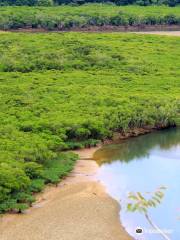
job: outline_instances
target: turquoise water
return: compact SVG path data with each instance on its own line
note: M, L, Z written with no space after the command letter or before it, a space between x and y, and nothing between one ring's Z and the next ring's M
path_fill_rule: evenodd
M172 129L155 132L150 134L129 139L124 141L120 144L109 145L102 148L95 153L94 157L100 165L97 177L106 187L110 195L119 201L121 205L120 218L123 225L130 235L139 240L159 240L163 239L161 235L154 231L142 214L138 213L131 213L126 211L128 199L128 193L132 191L135 192L139 191L141 193L154 191L158 187L163 185L167 187L162 203L155 208L149 209L149 215L158 226L166 232L170 239L175 240L180 240L180 129ZM136 228L140 228L139 227L143 229L143 234L136 234Z

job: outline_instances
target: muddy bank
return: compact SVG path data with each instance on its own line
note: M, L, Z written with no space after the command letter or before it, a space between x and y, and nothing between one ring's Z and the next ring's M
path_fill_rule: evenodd
M128 26L117 26L109 25L106 25L102 26L90 26L83 28L71 28L70 31L75 31L92 32L137 32L135 31L140 32L159 31L180 31L180 25L146 25Z
M7 214L2 217L0 221L0 239L3 240L72 240L124 240L128 240L132 239L125 231L119 221L119 204L108 195L107 196L106 191L102 185L96 181L95 176L98 166L95 161L91 160L93 154L98 148L94 148L75 151L80 155L80 158L71 174L56 187L47 187L45 191L38 196L38 202L24 214Z
M170 128L174 128L176 127L175 123L174 125L168 126L162 125L158 125L154 127L152 126L147 126L139 128L136 128L130 129L125 132L114 132L112 138L108 139L104 139L102 142L102 145L106 144L121 143L121 141L129 138L136 137L142 135L143 135L156 131L158 131Z
M55 28L51 30L49 30L45 28L33 28L29 27L13 29L8 29L7 32L28 32L32 33L45 32L88 32L152 32L157 31L170 32L175 31L173 32L180 31L180 25L176 24L178 25L147 25L127 26L115 26L111 25L97 26L89 26L81 27L61 28ZM2 28L1 31L4 31Z

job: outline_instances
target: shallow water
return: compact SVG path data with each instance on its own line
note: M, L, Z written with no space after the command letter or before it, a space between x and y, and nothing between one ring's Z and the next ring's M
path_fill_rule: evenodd
M97 177L106 187L110 195L119 201L121 205L120 218L123 225L130 235L139 240L159 240L163 239L161 235L154 231L142 214L138 213L131 213L126 211L129 192L142 192L140 193L150 192L155 190L162 185L167 187L162 203L155 208L149 209L148 213L156 224L167 233L170 239L175 240L180 240L180 129L172 129L155 132L150 134L129 139L124 141L120 144L109 145L102 148L95 153L94 158L100 165L97 175ZM139 227L143 229L143 234L137 234L135 229Z

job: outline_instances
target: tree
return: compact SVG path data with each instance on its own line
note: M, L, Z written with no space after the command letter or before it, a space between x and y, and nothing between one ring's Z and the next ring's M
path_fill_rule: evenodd
M166 189L163 185L156 190L156 191L152 193L150 198L146 199L140 192L135 192L137 193L130 192L128 197L131 201L131 203L128 203L127 208L128 211L133 212L137 211L138 212L144 215L149 224L165 239L167 240L171 240L151 219L148 213L148 209L152 207L154 207L154 208L159 204L160 204L164 196L164 190Z
M14 5L21 6L25 5L29 6L33 6L37 4L37 0L1 0L0 5Z
M53 0L38 0L37 3L38 6L52 6L53 4Z

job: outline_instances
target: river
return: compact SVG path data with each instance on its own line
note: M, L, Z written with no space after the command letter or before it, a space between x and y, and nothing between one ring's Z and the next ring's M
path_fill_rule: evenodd
M155 208L149 208L148 213L155 224L159 226L168 236L172 240L180 240L180 174L180 129L172 129L167 130L159 131L146 135L126 140L119 144L114 144L105 146L100 149L94 154L94 158L100 166L97 175L97 179L106 187L107 191L111 196L119 201L121 206L120 219L127 232L136 239L141 240L159 240L164 238L161 235L152 229L143 214L136 212L127 212L127 204L129 200L128 196L129 192L141 192L142 194L155 191L160 186L164 186L167 188L162 203ZM136 233L137 228L142 228L142 233ZM152 194L146 194L150 198Z

